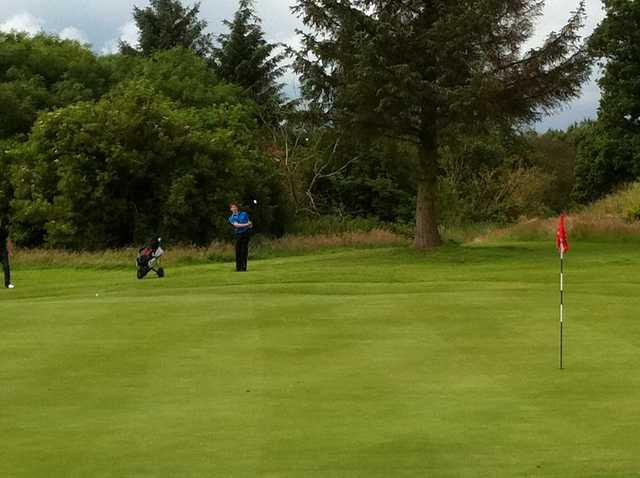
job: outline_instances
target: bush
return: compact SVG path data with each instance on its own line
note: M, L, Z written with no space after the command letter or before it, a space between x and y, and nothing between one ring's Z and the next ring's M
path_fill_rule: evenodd
M13 175L16 197L13 203L15 238L24 245L37 245L44 241L50 246L79 249L113 247L142 242L161 233L170 240L205 244L228 235L227 206L229 200L247 198L255 191L268 205L278 198L277 183L273 169L258 153L236 139L253 127L251 111L241 105L213 105L205 109L180 109L143 80L136 80L120 86L115 92L96 103L82 103L41 115L28 141L14 150L17 166ZM263 218L268 228L275 216L267 214ZM232 126L245 125L240 133ZM255 190L248 189L258 184Z
M292 234L301 235L336 234L340 234L350 232L366 232L383 227L381 222L376 219L371 218L349 217L345 217L334 215L327 215L323 216L299 216L291 225L288 232Z
M633 181L640 176L640 165L633 150L633 141L605 127L602 123L592 122L584 125L573 132L577 146L576 183L572 195L573 199L580 204L587 204L605 196L623 184Z
M73 41L63 40L42 33L31 38L21 33L0 33L0 138L7 138L28 133L40 112L82 101L97 99L106 92L108 86L106 70L89 48Z

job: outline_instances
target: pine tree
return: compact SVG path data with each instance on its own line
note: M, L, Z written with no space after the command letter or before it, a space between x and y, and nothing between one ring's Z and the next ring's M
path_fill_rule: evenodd
M415 173L417 181L416 244L420 249L440 245L437 191L439 181L441 148L456 141L456 131L480 129L488 125L510 127L515 124L530 122L577 95L589 72L589 58L579 37L585 10L582 1L568 22L559 32L551 34L542 47L522 53L523 44L533 35L535 21L542 14L543 0L299 0L293 9L302 19L307 28L307 32L301 32L303 47L295 62L296 71L303 76L303 93L310 103L323 108L331 120L351 132L359 131L398 138L415 144L419 157Z
M148 57L158 50L167 50L177 47L181 47L192 50L205 59L209 56L213 47L211 34L206 33L207 22L199 19L200 7L200 2L189 8L184 6L180 0L150 0L150 6L145 8L134 7L133 16L139 30L139 52ZM127 42L122 42L120 48L122 53L130 54L136 51Z
M215 51L215 57L218 73L221 79L242 86L265 111L267 115L271 116L283 102L282 93L282 85L279 81L285 71L281 65L285 57L284 53L275 53L282 45L269 43L265 39L260 20L256 15L252 0L240 0L239 7L232 21L224 20L229 32L218 36L219 46Z

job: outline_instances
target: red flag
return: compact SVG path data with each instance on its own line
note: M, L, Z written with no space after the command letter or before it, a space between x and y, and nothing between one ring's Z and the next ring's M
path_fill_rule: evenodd
M569 246L567 234L565 227L565 217L563 213L560 217L560 221L556 235L556 245L557 249L561 251L563 254L569 251Z

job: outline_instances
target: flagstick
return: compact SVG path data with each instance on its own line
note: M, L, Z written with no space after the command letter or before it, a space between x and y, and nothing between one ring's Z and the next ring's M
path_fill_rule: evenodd
M563 312L564 292L563 269L564 248L561 244L560 251L560 369L563 369Z

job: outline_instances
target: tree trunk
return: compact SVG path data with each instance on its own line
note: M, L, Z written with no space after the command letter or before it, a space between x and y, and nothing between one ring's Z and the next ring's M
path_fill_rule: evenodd
M416 206L416 223L415 248L422 249L434 248L440 246L442 242L438 227L438 196L437 192L438 178L437 148L433 147L422 147L421 156L418 171L418 188Z

